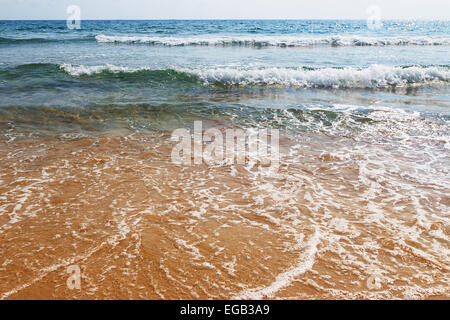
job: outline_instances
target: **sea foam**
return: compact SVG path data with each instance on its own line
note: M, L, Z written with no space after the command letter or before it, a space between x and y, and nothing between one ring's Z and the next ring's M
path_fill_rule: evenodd
M450 71L448 68L435 66L429 67L421 67L417 66L405 67L397 67L377 65L373 65L366 68L355 68L351 67L343 68L326 68L311 70L303 68L299 69L275 68L244 70L225 68L198 70L189 71L196 75L206 83L221 83L227 85L279 85L305 87L346 88L378 88L390 86L403 86L409 84L414 84L427 83L435 81L448 81L450 78Z
M135 36L119 36L97 35L95 38L98 43L115 43L144 44L170 46L237 46L260 47L276 46L277 47L300 47L324 45L327 46L399 46L412 45L425 46L446 45L450 45L450 37L407 36L401 37L375 37L353 36L323 36L319 37L307 36L231 36L210 37L204 36L180 37Z
M323 68L317 69L303 68L269 68L253 69L231 68L180 68L176 67L169 69L153 69L145 67L134 68L111 65L97 66L89 66L64 64L59 67L72 76L88 76L101 73L132 73L144 71L149 72L174 71L185 77L187 75L198 79L207 85L238 85L242 86L251 85L273 85L299 87L324 88L381 88L393 86L401 86L439 83L446 85L450 78L450 69L446 66L414 66L404 67L396 66L374 65L364 68L347 67L343 68Z

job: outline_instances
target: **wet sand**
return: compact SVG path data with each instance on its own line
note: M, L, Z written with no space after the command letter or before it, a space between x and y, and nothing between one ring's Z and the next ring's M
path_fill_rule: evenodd
M361 181L361 175L371 167L364 167L364 153L345 153L344 144L340 152L338 141L311 141L300 146L287 139L282 140L283 157L278 172L269 174L243 166L178 166L170 162L172 144L166 134L135 134L64 140L54 137L22 139L0 143L0 299L228 299L232 298L261 299L416 299L450 298L448 248L449 224L441 210L449 207L450 199L427 185L415 186L412 192L399 189L396 198L387 190L374 193L370 183L391 184L396 180L406 180L398 172L382 178L372 176L373 182ZM67 288L67 267L78 265L81 271L81 289ZM418 215L415 193L424 194L421 205L428 213L425 218Z

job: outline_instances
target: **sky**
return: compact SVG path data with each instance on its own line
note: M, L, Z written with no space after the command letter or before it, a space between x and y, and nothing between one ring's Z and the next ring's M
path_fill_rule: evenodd
M69 5L78 5L81 10L81 19L240 19L366 19L369 15L366 10L373 5L379 6L382 19L431 19L450 20L450 0L0 0L0 20L9 19L53 19L64 20L68 18L67 9Z

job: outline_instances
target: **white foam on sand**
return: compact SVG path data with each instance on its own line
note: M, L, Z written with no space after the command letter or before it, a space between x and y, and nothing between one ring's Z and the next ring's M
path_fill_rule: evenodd
M288 286L299 276L312 269L320 240L320 235L317 229L310 239L305 245L305 250L299 258L299 263L288 270L278 275L274 281L269 286L252 289L248 289L241 292L232 298L237 300L246 299L252 299L257 300L274 297L275 294L282 289Z

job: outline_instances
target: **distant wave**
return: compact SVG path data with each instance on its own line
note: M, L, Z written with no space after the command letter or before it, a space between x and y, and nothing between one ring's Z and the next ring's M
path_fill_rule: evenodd
M450 37L415 37L411 36L399 37L374 37L352 36L325 36L321 37L293 36L230 36L211 37L203 36L181 37L136 36L116 36L98 35L70 38L14 38L0 37L0 44L16 44L66 42L95 41L98 43L110 43L141 44L167 46L221 46L263 47L299 47L322 46L429 46L450 45Z
M322 68L318 69L306 68L276 68L254 69L220 68L208 68L200 69L178 68L157 70L148 68L130 68L111 65L97 66L80 66L64 64L59 67L69 74L76 77L102 74L106 77L113 73L131 74L140 73L150 76L168 74L175 80L184 80L188 77L208 85L233 85L244 86L265 85L322 88L385 88L385 87L442 83L450 82L450 68L446 66L408 66L404 67L375 65L365 68Z
M373 37L351 36L335 36L313 37L287 36L243 36L201 37L197 36L193 37L161 37L139 36L116 36L98 35L94 37L98 43L117 43L140 44L171 46L236 46L259 47L267 47L271 46L282 47L289 47L326 46L408 46L406 45L425 46L450 45L450 37L414 37L410 36L400 37Z
M73 42L86 41L90 41L94 40L94 37L90 36L85 36L87 37L71 38L62 38L58 39L54 38L10 38L0 37L0 44L20 44L43 43L64 42Z

